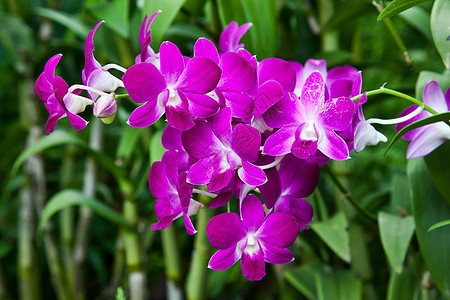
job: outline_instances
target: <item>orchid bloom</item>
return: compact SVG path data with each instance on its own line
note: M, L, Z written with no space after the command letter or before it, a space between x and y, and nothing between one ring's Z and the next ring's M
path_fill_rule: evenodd
M233 20L230 24L225 27L221 33L220 38L220 49L222 53L231 52L237 52L239 49L244 48L244 44L239 44L239 41L252 25L252 23L246 23L238 27L238 23Z
M100 21L89 33L85 45L85 66L82 72L82 80L84 85L93 89L103 92L111 92L115 91L119 87L123 87L122 81L111 74L108 71L109 68L114 68L124 73L126 71L124 68L114 64L103 66L96 60L93 54L94 49L94 45L93 38L96 31L99 27L104 21ZM91 99L94 100L98 97L98 93L88 90L88 94Z
M232 130L231 121L231 109L226 107L219 111L214 117L212 122L197 121L193 128L182 133L182 142L188 154L197 160L190 168L187 180L191 183L196 185L207 184L208 191L216 191L226 186L234 175L236 169L238 175L242 181L250 185L257 186L265 183L267 179L263 171L258 167L251 163L258 159L259 151L261 143L261 137L258 131L254 128L245 124L237 124Z
M146 14L141 26L139 36L139 40L141 48L141 53L137 56L135 60L136 64L142 62L146 62L154 64L159 70L160 63L159 60L159 55L155 53L153 49L149 46L152 41L150 27L155 18L162 10L158 10L151 16L147 20L147 16Z
M152 230L158 230L166 228L176 219L182 216L183 217L187 233L193 235L196 231L189 217L197 212L203 205L195 200L191 199L193 189L192 185L186 182L186 172L178 172L178 153L173 151L169 151L164 154L162 161L153 162L149 172L149 186L152 194L157 200L155 207L155 212L158 218L158 222L151 225Z
M48 135L53 132L59 119L67 116L73 128L77 130L85 129L87 122L81 117L72 112L66 107L65 100L69 103L74 103L70 100L77 98L76 93L69 93L69 88L66 82L60 77L54 75L56 67L63 54L57 54L48 60L45 66L44 71L37 79L34 88L35 93L43 102L50 115L45 126L45 134ZM80 101L81 105L76 108L77 113L84 109L85 106L93 102L88 99Z
M354 105L348 97L342 97L331 99L325 102L325 83L320 72L314 71L305 81L300 98L296 99L289 98L286 103L289 107L284 107L283 111L287 113L292 111L294 122L283 127L273 134L265 141L263 153L268 155L277 156L291 153L300 158L307 158L313 156L319 150L329 158L337 160L349 159L349 151L345 142L342 138L337 135L335 131L341 131L345 129L349 126L353 116L354 110ZM267 117L273 122L283 123L285 121L276 115Z
M446 141L450 139L450 126L449 126L443 122L437 122L413 130L404 135L403 138L410 141L407 151L407 158L409 159L422 157L427 155ZM444 94L436 81L429 81L426 85L423 91L423 103L434 110L438 113L442 113L450 111L450 87ZM432 115L430 112L425 111L421 111L418 115L404 122L400 123L396 126L396 130L399 131L406 126L414 122ZM407 115L414 111L417 111L417 105L408 108L401 113L400 117Z
M214 115L218 110L218 103L206 94L212 91L216 86L220 78L221 71L215 62L208 58L196 57L190 59L186 62L178 48L172 42L164 42L160 48L160 55L161 71L151 63L139 63L129 68L123 77L125 87L134 103L146 103L135 109L128 120L128 124L134 127L145 127L153 124L165 113L170 126L180 130L186 130L194 126L193 116L204 118Z
M261 280L265 275L265 262L276 264L283 264L288 263L294 260L292 253L286 248L294 242L298 233L296 221L291 215L282 212L270 213L265 218L263 205L255 195L249 195L243 200L241 212L241 218L235 213L224 213L211 218L206 228L207 234L211 244L215 248L220 249L211 258L209 262L209 268L216 270L225 270L241 259L241 267L244 275L250 280Z

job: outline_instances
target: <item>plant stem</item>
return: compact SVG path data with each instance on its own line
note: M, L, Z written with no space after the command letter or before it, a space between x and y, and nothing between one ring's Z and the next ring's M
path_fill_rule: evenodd
M89 208L82 206L79 212L79 217L73 254L74 264L74 283L75 299L85 299L86 297L84 286L83 269L86 258L89 236L90 226L93 213ZM87 158L85 167L83 191L84 195L88 197L95 197L96 172L96 167L95 163L91 158ZM93 118L91 125L91 133L89 143L90 147L95 150L100 150L102 143L103 125L98 118Z
M350 193L335 175L331 169L326 165L325 164L324 169L332 180L336 187L340 190L344 197L346 199L361 213L367 217L372 221L377 223L377 218L371 213L369 212L365 209L352 197Z
M424 109L431 113L435 115L438 114L436 111L431 108L427 106L422 102L413 97L403 93L390 89L382 87L381 88L374 90L366 92L367 97L375 95L383 94L387 94L395 96L408 101L412 103L420 106L424 106ZM363 94L361 94L351 98L351 101L355 101L361 98Z
M207 268L210 252L210 246L206 231L206 226L212 214L212 210L206 207L199 210L197 214L197 221L196 226L198 231L195 236L194 247L191 259L190 269L188 275L186 284L187 298L190 300L200 300L205 299L206 293L207 273L208 269Z
M161 230L162 245L164 256L165 267L166 275L167 295L167 299L172 300L182 299L182 291L179 286L180 286L182 275L181 264L181 260L179 252L179 245L178 245L176 229L174 226L169 226L168 228Z
M145 274L142 270L141 257L140 259L139 247L138 234L135 226L135 229L131 230L125 230L124 235L124 242L127 266L128 268L128 275L130 290L131 300L138 300L145 299ZM127 195L124 202L123 211L124 218L133 224L137 226L137 207L136 202L132 199L131 195Z

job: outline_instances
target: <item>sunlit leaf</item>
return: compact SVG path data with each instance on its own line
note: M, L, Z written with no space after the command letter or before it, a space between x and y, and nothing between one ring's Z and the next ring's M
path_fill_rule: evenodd
M440 54L444 64L448 71L450 68L450 17L449 19L450 11L450 1L446 0L435 0L431 14L431 29L434 41L437 49Z
M442 74L429 71L421 71L417 80L416 85L416 98L420 100L422 99L423 90L426 84L431 80L433 80L437 82L441 88L441 89L445 91L446 89L450 87L450 71L447 70Z
M450 112L444 112L446 113L442 113L425 118L412 123L406 126L401 130L397 133L390 143L385 152L386 154L392 146L404 135L409 132L420 127L438 122L442 121L446 121L450 120Z
M77 17L75 15L56 10L45 8L39 7L35 7L34 11L36 15L47 18L58 23L63 26L67 27L70 31L74 32L77 36L83 40L85 40L88 34L90 29Z
M163 40L164 35L169 27L173 22L176 16L182 7L186 0L144 0L142 20L146 13L149 17L158 10L162 11L155 19L151 26L152 45L159 45Z
M114 0L90 6L89 9L96 17L98 21L103 20L105 21L105 26L109 27L112 31L127 39L129 35L129 0Z
M166 150L162 145L161 140L163 130L161 130L157 132L152 136L150 147L150 163L152 163L156 161L161 161L161 159L163 155Z
M395 272L401 273L403 268L403 262L405 258L407 250L414 232L415 226L414 221L412 216L404 217L405 218L383 212L380 212L378 216L378 222L382 245L390 263Z
M399 16L401 18L405 21L410 25L422 33L427 39L432 40L432 36L430 26L430 14L426 11L422 7L416 6L406 10L400 13Z
M444 226L438 230L428 231L431 226L440 221L450 219L450 207L442 197L438 190L434 186L427 169L424 158L408 160L407 171L412 193L412 207L416 228L416 233L421 251L427 266L433 279L436 283L439 289L445 294L450 295L450 255L450 245L449 241L450 233L450 226Z
M311 228L319 235L323 242L329 246L340 258L349 263L351 259L350 254L350 249L348 227L348 223L346 218L343 212L339 212L333 217L325 221L319 223L315 223L311 224Z
M327 300L331 299L338 300L357 300L362 299L362 281L357 279L355 274L351 271L343 270L335 270L331 272L323 272L316 274L316 278L317 300Z
M431 0L394 0L382 10L377 19L379 21L387 17L391 17L394 16L403 11L414 6L430 1Z
M128 229L133 229L132 224L124 218L117 212L104 204L93 198L83 195L83 193L77 190L67 189L57 193L49 199L43 210L39 221L37 237L39 241L43 230L52 216L64 208L77 205L78 206L84 206L89 208L98 215L118 225Z
M431 231L444 226L450 225L450 219L446 220L445 220L437 223L432 226L427 230L430 231Z

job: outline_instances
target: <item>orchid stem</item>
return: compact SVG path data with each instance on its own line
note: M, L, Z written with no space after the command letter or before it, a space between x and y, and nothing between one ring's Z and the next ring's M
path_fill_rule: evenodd
M213 198L217 196L217 194L208 192L206 191L194 188L193 191L193 193L197 193L198 194L207 196Z
M201 300L206 298L206 289L209 254L210 254L210 246L206 231L206 226L212 214L212 210L206 207L199 210L197 216L197 221L196 226L198 231L195 236L194 247L191 259L190 269L188 275L186 285L187 299L192 300Z
M361 213L370 219L371 221L376 222L377 218L371 213L364 208L352 197L350 193L345 187L339 180L332 171L327 165L326 166L325 164L324 169L328 174L331 179L337 188L340 190L344 197L346 199Z
M395 96L406 100L414 104L421 106L423 106L425 110L435 115L438 114L436 111L429 107L425 105L424 104L424 103L420 101L415 98L403 93L390 89L382 87L380 88L375 90L369 91L365 93L368 97L370 96L382 94L386 94ZM355 101L359 99L364 95L360 94L351 98L351 101Z

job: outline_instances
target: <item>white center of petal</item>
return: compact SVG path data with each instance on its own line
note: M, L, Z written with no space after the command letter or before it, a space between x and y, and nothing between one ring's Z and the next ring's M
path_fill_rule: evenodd
M181 99L178 93L174 88L173 86L169 86L168 88L169 94L168 101L167 99L166 107L169 106L177 106L181 103Z
M305 128L301 131L300 138L303 140L317 140L318 138L314 127L314 123L308 123Z
M254 233L251 233L249 232L246 237L247 240L247 244L245 249L244 252L249 255L253 255L253 253L257 252L259 249L260 248L256 238L255 239Z

